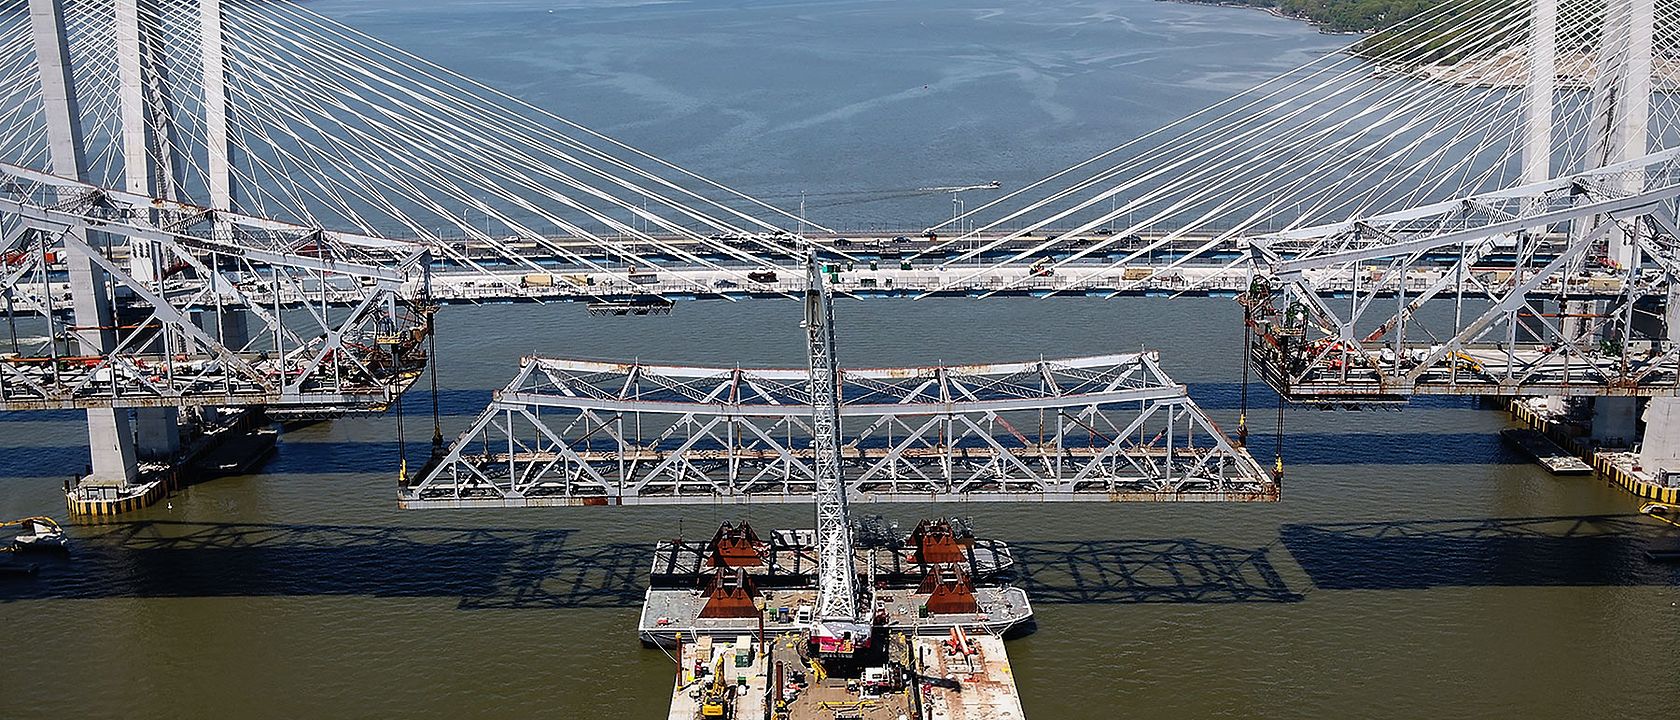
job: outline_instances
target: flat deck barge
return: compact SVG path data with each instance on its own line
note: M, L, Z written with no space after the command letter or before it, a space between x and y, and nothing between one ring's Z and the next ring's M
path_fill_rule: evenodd
M1033 608L1025 590L1012 584L1015 562L1007 544L972 537L966 529L942 520L925 522L907 537L887 537L853 551L854 568L861 589L859 604L872 628L867 640L839 657L812 658L822 650L811 640L817 603L814 531L778 529L761 538L747 524L725 524L709 542L667 540L656 545L637 633L644 645L664 647L678 661L668 716L671 720L1020 720L1023 716L1003 640L1033 628Z
M995 635L950 634L943 636L892 635L892 663L865 669L860 678L826 677L800 655L801 638L794 633L767 637L761 642L751 635L730 642L708 637L682 642L678 648L681 665L674 683L667 720L723 717L732 720L757 720L765 717L792 720L1023 720L1024 714L1003 640Z
M1525 428L1508 428L1501 431L1501 435L1504 440L1519 448L1535 462L1553 474L1564 475L1580 475L1589 474L1594 470L1591 466L1562 448L1539 431Z
M763 631L772 635L807 630L811 623L799 620L798 609L815 603L815 589L766 591L760 611L762 618L708 618L699 616L709 597L699 590L662 590L650 588L646 595L639 624L640 639L647 646L672 646L679 638L690 639L700 636L732 637L758 633L761 619ZM922 614L931 595L907 589L880 591L876 597L887 618L885 629L916 634L944 634L956 627L1000 635L1012 635L1031 626L1033 611L1025 590L1014 587L976 587L973 592L978 605L977 613Z

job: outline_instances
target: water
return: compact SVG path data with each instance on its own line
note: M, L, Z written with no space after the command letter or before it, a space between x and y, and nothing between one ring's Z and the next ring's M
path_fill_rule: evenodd
M843 228L864 224L919 228L950 215L953 201L945 194L894 200L905 189L1000 182L1009 191L1153 130L1347 43L1263 14L1133 0L1084 0L1075 2L834 0L735 0L691 2L596 0L471 3L327 0L310 6L406 49L729 185L793 209L804 191L811 219ZM962 197L971 204L992 198L997 191L975 191ZM876 196L825 194L883 190Z
M1187 717L1668 717L1680 697L1672 650L1680 640L1680 575L1637 554L1661 529L1635 516L1636 502L1595 479L1548 477L1499 444L1503 415L1456 399L1423 399L1401 412L1290 412L1284 501L1273 505L867 506L905 524L939 511L972 515L983 533L1015 542L1037 598L1039 632L1010 645L1027 712L1034 718ZM0 716L259 717L662 717L670 660L633 640L644 548L669 533L708 534L720 518L745 517L762 526L805 522L801 507L398 512L394 504L395 426L391 417L341 420L287 435L265 475L208 482L115 524L73 528L78 552L32 579L0 578L0 637L11 651L0 679ZM989 10L949 3L460 4L331 1L312 6L701 171L755 189L902 186L947 179L1032 177L1065 165L1337 42L1257 13L1126 0L1081 4L994 2ZM1229 299L841 301L841 362L851 364L1000 360L1159 348L1165 367L1231 428L1240 390L1238 312ZM679 362L798 365L803 355L792 302L682 303L672 317L590 318L577 306L448 307L440 317L444 432L460 431L527 352ZM87 460L75 413L12 414L0 426L0 518L63 510L57 486ZM925 76L955 77L925 106L887 91ZM407 398L408 438L426 440L430 400L423 391ZM1070 109L1063 120L1033 104L1034 72L1056 81L1044 102ZM1256 447L1270 447L1270 400L1257 388ZM961 107L967 119L927 118L927 108Z

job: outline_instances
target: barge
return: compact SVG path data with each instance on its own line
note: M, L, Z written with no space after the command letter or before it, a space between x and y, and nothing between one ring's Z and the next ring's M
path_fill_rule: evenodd
M871 627L866 645L846 649L841 663L812 641L818 599L815 532L808 529L778 529L761 538L747 523L725 523L708 542L668 540L656 545L637 631L643 644L672 652L678 666L668 715L672 720L854 718L861 720L912 718L1022 718L1003 640L1032 631L1034 610L1025 590L1014 585L1015 560L1007 543L972 536L956 522L923 521L910 535L854 548L852 560Z

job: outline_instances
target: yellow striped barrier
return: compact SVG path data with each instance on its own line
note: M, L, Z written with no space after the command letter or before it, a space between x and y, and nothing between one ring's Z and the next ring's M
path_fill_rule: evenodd
M1578 456L1586 460L1613 485L1637 497L1669 504L1680 503L1680 487L1667 487L1640 479L1631 472L1616 465L1609 454L1592 452L1579 438L1565 433L1560 424L1535 412L1524 402L1517 398L1510 398L1507 406L1513 418L1540 432Z

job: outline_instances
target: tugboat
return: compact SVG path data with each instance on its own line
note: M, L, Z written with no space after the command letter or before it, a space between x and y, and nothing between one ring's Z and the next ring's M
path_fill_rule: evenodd
M33 551L58 552L65 550L65 535L61 527L52 518L42 517L31 517L20 520L0 522L0 527L15 525L21 525L24 531L12 539L11 550L19 552Z

